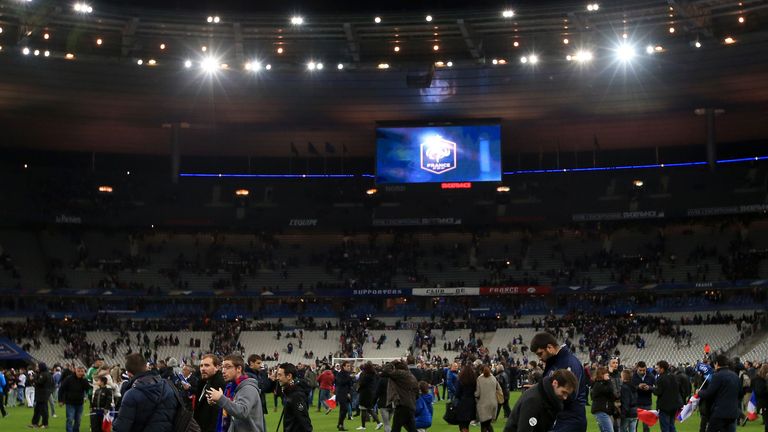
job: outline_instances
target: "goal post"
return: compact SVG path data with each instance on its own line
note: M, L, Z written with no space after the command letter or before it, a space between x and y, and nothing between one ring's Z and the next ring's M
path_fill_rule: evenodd
M397 360L405 360L405 356L401 357L359 357L355 358L335 357L332 358L332 365L334 365L346 361L352 363L353 367L357 369L364 364L369 361L374 364L383 365L386 363L391 362Z

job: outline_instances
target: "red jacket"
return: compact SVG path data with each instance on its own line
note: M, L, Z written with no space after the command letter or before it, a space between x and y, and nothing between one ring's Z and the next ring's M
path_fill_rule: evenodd
M317 377L317 380L319 384L319 388L323 390L332 390L333 388L335 378L333 374L330 370L326 370Z

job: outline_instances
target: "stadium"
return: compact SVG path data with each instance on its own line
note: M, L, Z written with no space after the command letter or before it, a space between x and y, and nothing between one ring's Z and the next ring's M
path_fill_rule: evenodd
M0 430L179 431L174 413L194 413L203 431L422 430L640 431L646 422L663 431L763 430L768 403L768 61L768 1L692 0L393 2L380 5L339 0L267 5L234 0L224 2L0 0L0 315ZM246 420L230 408L238 391L210 397L211 379L241 368L242 375L226 382L257 382L259 400ZM537 415L513 425L532 396L550 385L571 392L551 406L552 425ZM126 425L140 379L153 379L167 394L135 414L149 418ZM679 381L679 399L670 411L663 385L642 388L646 374L659 382ZM564 369L575 375L577 387L556 382ZM734 395L711 389L733 377ZM89 386L72 397L74 382Z

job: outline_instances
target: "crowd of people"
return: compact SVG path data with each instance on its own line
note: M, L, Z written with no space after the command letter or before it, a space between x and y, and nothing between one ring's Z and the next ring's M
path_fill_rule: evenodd
M346 431L346 423L359 416L361 431L371 425L386 432L425 431L435 422L433 404L445 398L447 405L443 421L465 432L475 423L482 432L493 432L498 416L505 419L504 432L530 431L585 432L588 424L587 407L600 432L633 432L639 428L637 421L653 409L652 402L656 396L656 415L663 432L674 432L674 422L692 395L698 402L703 432L734 431L737 423L753 417L747 403L754 392L758 411L768 415L768 365L732 359L722 354L704 353L695 365L673 365L664 360L623 365L616 356L582 364L564 341L569 337L570 328L553 332L539 332L528 342L515 337L514 344L524 346L534 360L523 365L500 358L491 359L479 340L471 340L454 360L422 359L412 356L383 364L360 362L290 364L277 362L267 368L263 356L226 353L207 353L181 364L174 358L153 360L136 351L127 355L122 365L108 365L97 359L88 369L71 364L56 364L49 368L44 362L30 368L0 369L0 407L6 416L4 405L26 404L34 409L29 427L46 428L57 403L66 405L67 432L79 431L85 405L93 431L98 431L105 420L113 421L114 432L169 432L192 417L203 432L267 432L268 394L273 394L275 412L281 400L283 408L278 424L287 432L311 432L310 411L338 411L337 430ZM514 406L510 408L510 392L523 391ZM157 343L176 343L175 336L166 335ZM146 344L146 339L139 337L136 344Z

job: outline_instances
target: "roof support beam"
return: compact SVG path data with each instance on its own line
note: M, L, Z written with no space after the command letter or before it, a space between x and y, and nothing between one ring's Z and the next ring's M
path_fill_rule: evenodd
M715 38L711 26L711 10L693 4L686 0L667 0L668 5L673 7L675 12L684 19L683 27L689 31L697 31L709 38Z
M127 57L131 53L134 48L135 40L135 34L138 27L140 21L138 17L133 17L126 25L123 31L122 36L121 53L123 57Z
M458 19L457 24L461 32L467 47L473 59L479 61L483 58L482 51L482 42L476 42L477 38L470 24L466 23L464 19Z
M344 23L343 26L346 35L348 48L350 54L355 62L360 62L360 46L359 37L355 29L353 28L351 23Z
M244 49L242 28L240 23L233 23L234 42L235 56L238 62L242 64L245 63Z

